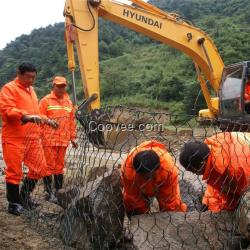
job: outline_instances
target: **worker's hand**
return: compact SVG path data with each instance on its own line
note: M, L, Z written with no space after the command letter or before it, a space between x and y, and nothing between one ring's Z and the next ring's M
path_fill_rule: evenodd
M200 208L197 210L200 212L206 212L208 210L208 206L204 204L201 204Z
M30 122L34 123L39 124L43 123L43 119L38 115L24 115L24 117L23 115L21 119L22 123L22 124L26 124L26 123Z
M237 179L233 178L230 179L229 177L228 180L224 183L223 184L221 187L221 192L226 195L234 195L237 189L238 184Z
M45 122L47 125L52 127L56 129L57 127L58 129L58 124L55 120L51 119L46 119Z
M74 141L76 140L71 140L72 147L74 148L78 148L78 144Z

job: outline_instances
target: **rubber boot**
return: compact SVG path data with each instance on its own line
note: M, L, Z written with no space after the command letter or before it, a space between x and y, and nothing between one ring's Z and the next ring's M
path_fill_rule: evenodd
M50 193L52 192L52 176L47 176L43 178L44 187L44 191L49 194Z
M54 175L54 184L56 191L60 190L62 188L63 184L63 174L58 174L60 175Z
M20 203L19 190L19 185L8 183L6 183L6 194L8 202L9 202L8 207L8 213L18 216L20 216L24 211L24 210Z
M37 207L39 205L33 201L32 200L30 196L30 195L34 189L37 182L37 180L31 179L30 179L26 177L23 182L23 184L20 193L20 201L22 206L27 209L33 209Z
M54 194L52 190L52 176L48 176L43 178L45 193L46 193L45 196L45 200L46 200L50 202L57 203L57 199Z

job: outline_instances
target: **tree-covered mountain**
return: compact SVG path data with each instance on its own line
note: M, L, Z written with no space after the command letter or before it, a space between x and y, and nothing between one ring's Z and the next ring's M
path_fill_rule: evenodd
M142 106L167 108L173 111L184 111L189 113L193 112L193 106L200 89L199 84L196 79L195 71L191 60L183 54L165 45L160 44L132 31L104 20L100 20L99 40L102 100L107 103L119 103ZM250 59L250 0L151 0L150 2L169 12L177 12L183 18L203 30L212 37L226 65L227 64ZM16 66L23 61L32 61L37 67L39 71L36 86L37 90L40 97L49 91L51 79L55 74L63 74L70 78L67 68L66 48L64 42L64 24L60 23L53 26L34 30L30 35L22 35L5 47L0 53L0 84L3 84L15 76ZM82 85L79 73L77 73L77 81L78 97L82 99ZM204 106L202 96L198 101L198 106Z

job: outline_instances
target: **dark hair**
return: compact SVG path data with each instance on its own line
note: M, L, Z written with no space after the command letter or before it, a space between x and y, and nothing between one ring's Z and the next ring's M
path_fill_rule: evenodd
M181 165L186 169L191 171L194 170L200 170L204 161L206 161L210 153L210 151L209 147L205 143L197 141L193 142L188 142L184 144L184 146L181 151L179 160L180 160Z
M136 154L133 160L133 166L137 173L149 173L154 171L160 167L160 159L158 155L152 150L144 150L146 151L142 151Z
M19 65L18 69L18 73L22 75L26 72L33 72L37 73L37 71L34 65L30 63L23 63Z

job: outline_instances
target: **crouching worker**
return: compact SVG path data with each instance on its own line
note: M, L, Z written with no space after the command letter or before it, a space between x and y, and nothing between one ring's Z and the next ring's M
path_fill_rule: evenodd
M44 183L46 195L46 199L53 202L56 202L56 199L55 195L60 188L61 190L63 183L63 177L65 157L66 151L70 141L72 145L75 149L77 147L77 143L75 142L76 134L76 125L74 115L74 107L66 91L67 82L65 78L61 76L57 76L53 79L52 92L46 96L41 100L39 105L41 114L45 115L50 118L56 120L58 124L58 130L53 130L49 127L45 125L43 132L43 146L47 163L48 169L47 175L44 179ZM54 176L54 181L55 193L53 192L52 187L52 176Z
M246 191L249 186L250 180L250 137L246 133L234 132L228 132L224 133L219 133L207 139L203 142L189 142L185 144L180 155L180 162L184 167L187 170L197 175L203 175L203 180L207 182L207 187L202 202L210 211L217 212L224 210L232 211L236 209L242 194Z
M124 202L126 211L128 216L147 213L150 211L150 198L156 197L159 203L160 211L180 211L185 212L187 208L186 204L183 203L181 199L178 181L178 170L166 148L162 143L153 140L151 141L147 141L134 148L128 155L122 166L122 175Z
M19 215L23 212L23 208L32 209L37 205L30 197L31 192L33 191L38 180L46 175L47 168L40 136L40 128L39 124L45 123L49 126L56 128L57 126L56 122L40 115L38 101L36 94L32 86L34 84L36 75L36 69L31 63L22 63L18 68L17 73L17 77L12 81L3 86L0 93L0 111L2 118L3 125L2 128L2 140L3 156L6 166L5 172L6 178L6 186L8 205L8 212L15 215ZM24 180L19 194L19 185L23 177L22 166L23 162L28 168L28 173Z

